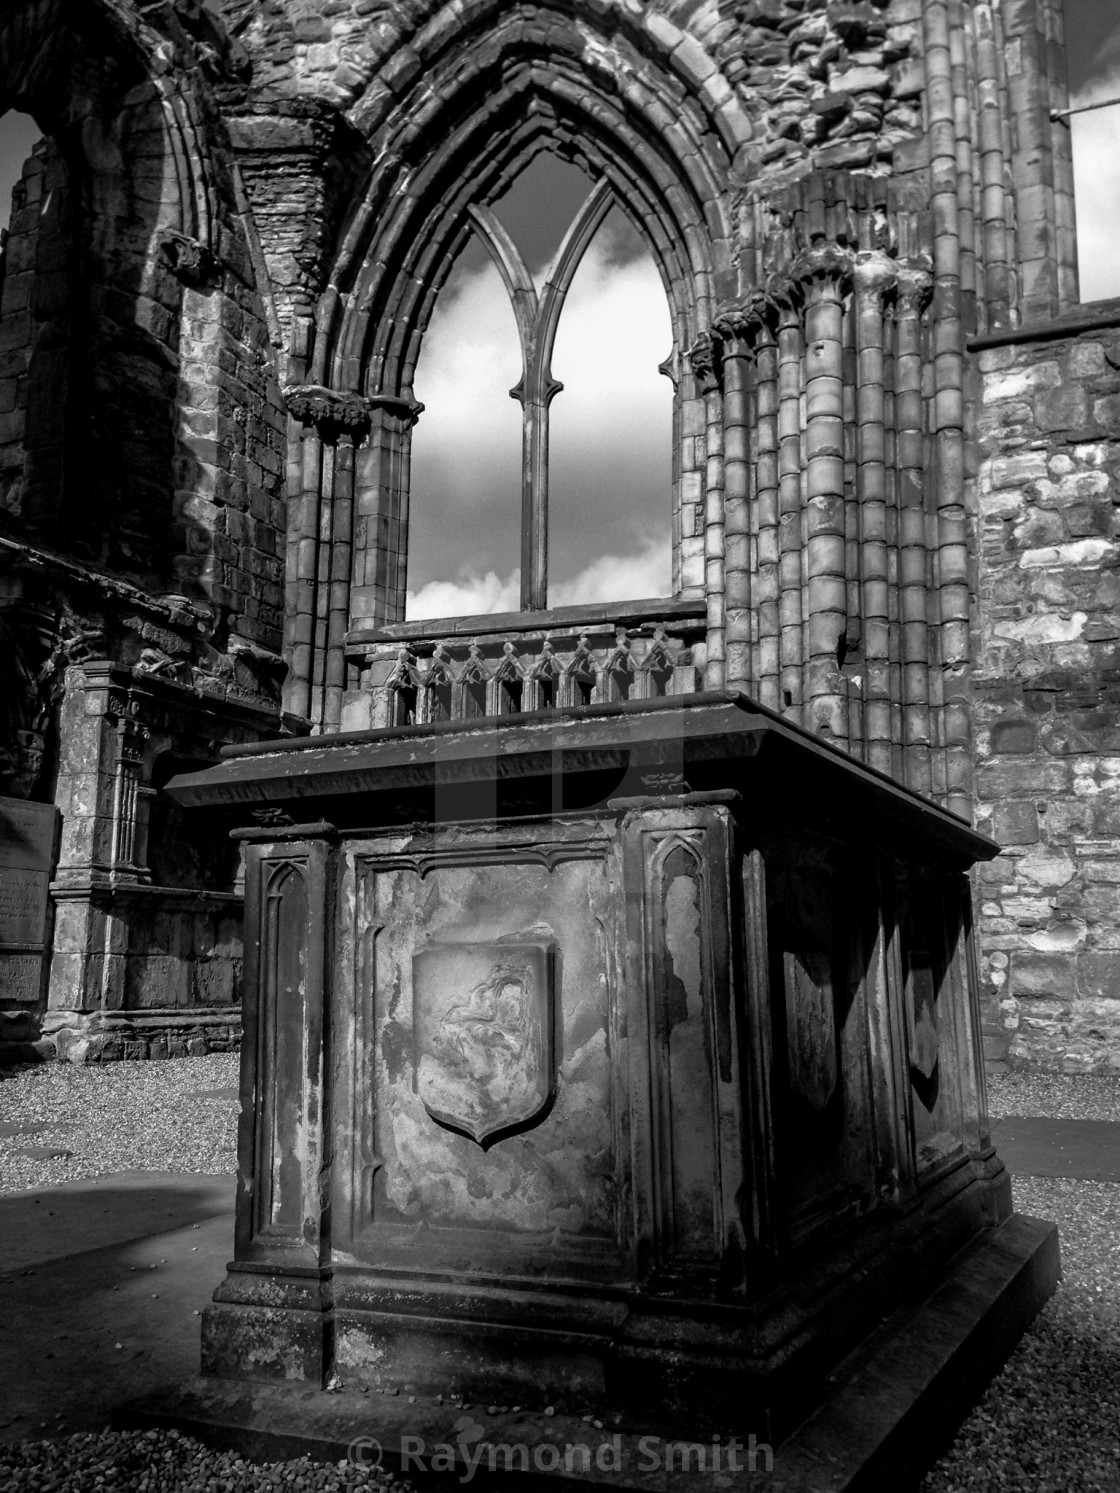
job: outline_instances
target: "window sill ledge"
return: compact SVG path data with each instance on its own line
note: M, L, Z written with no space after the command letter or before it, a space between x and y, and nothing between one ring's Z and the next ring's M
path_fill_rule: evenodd
M579 605L531 612L498 613L382 624L359 624L346 635L347 647L401 642L419 643L511 633L533 636L559 632L577 634L582 631L606 627L682 623L703 619L707 613L704 596L689 596Z
M1029 322L1018 327L970 338L966 346L971 353L1008 346L1050 341L1113 328L1120 327L1120 297L1077 306L1045 321Z

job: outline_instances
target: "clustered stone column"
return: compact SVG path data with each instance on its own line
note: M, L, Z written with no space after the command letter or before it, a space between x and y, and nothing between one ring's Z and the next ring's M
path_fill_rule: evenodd
M288 532L285 608L285 651L290 662L287 708L324 728L338 728L346 682L345 636L349 626L354 548L356 451L371 430L371 403L356 393L338 393L314 384L288 390L287 401L290 415L304 427L290 474L293 510Z
M922 792L943 794L959 809L968 736L960 662L967 659L967 586L961 570L963 501L945 397L929 401L921 379L932 335L925 319L934 288L930 260L818 238L743 300L724 306L692 351L692 367L709 406L708 585L723 581L723 612L710 606L707 685L740 689ZM926 474L928 437L941 457ZM934 665L949 681L934 694Z

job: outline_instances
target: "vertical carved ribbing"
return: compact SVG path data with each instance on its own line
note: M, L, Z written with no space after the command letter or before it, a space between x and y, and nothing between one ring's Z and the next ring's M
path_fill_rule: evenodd
M847 749L856 758L864 758L863 683L862 647L863 639L860 547L860 494L858 480L859 441L858 406L859 387L856 312L853 299L849 298L844 308L842 329L843 349L844 499L846 597L845 604L846 626L838 656L841 688L844 694L846 713Z
M353 582L350 605L351 623L363 618L384 622L399 621L404 614L407 571L408 493L408 470L411 446L411 429L424 406L395 396L377 395L371 396L372 414L368 443L355 453Z
M757 640L753 672L757 699L771 709L780 709L779 460L779 382L778 349L774 331L774 306L760 302L756 311L755 332L756 447L755 480L757 534L755 603L757 622Z
M981 228L984 264L984 294L981 299L987 310L987 331L1009 328L1013 291L1011 279L1005 184L1006 161L1004 154L1001 118L1003 112L999 78L999 45L992 5L986 0L980 0L973 8L972 23L975 31L977 51L977 123L981 195Z
M292 714L306 717L310 712L313 659L315 594L318 560L319 509L322 460L322 442L316 429L309 426L304 429L301 445L302 462L299 495L295 502L289 549L290 559L295 558L289 572L295 576L291 602L285 622L286 644L289 666L286 707Z
M843 347L843 301L850 277L851 256L831 244L820 244L802 254L794 264L793 276L806 284L806 496L805 500L808 616L807 701L802 720L808 729L842 744L847 738L846 703L837 659L847 627L846 556L844 514Z
M323 721L329 611L329 587L334 535L334 502L336 445L324 443L322 456L314 612L310 715L317 724Z
M971 816L971 773L968 699L970 670L966 516L963 501L963 354L961 308L961 232L958 190L957 139L947 0L928 0L922 11L929 121L931 201L934 235L935 306L933 359L935 386L933 427L935 454L937 560L936 585L939 604L939 691L947 807L966 818Z
M886 466L884 323L885 296L894 285L898 266L879 251L859 254L854 263L858 391L857 397L860 535L859 575L861 582L862 637L865 664L864 683L864 720L865 760L886 773L892 769L892 704L890 670L890 578Z
M974 50L969 44L966 18L960 0L950 0L950 75L952 84L957 170L958 228L960 240L960 287L962 316L970 332L976 328L977 266L977 215L973 163L973 112L976 86Z
M751 352L745 323L736 312L719 319L713 328L720 338L722 347L724 436L724 557L726 657L725 684L728 689L749 689L752 683L750 675L751 604L750 561L749 363Z
M778 560L780 648L780 707L799 721L804 697L802 663L803 643L801 565L801 512L802 490L801 451L801 402L804 343L800 319L800 292L792 282L771 281L769 291L778 315L779 556Z
M344 438L336 449L334 468L333 535L328 586L328 620L323 705L323 730L337 730L341 720L342 699L346 683L345 637L349 623L350 583L352 560L354 471L354 443Z
M705 509L705 584L707 607L706 662L704 676L705 688L713 690L723 689L725 680L724 542L723 473L723 404L719 389L716 349L710 333L702 333L690 353L691 367L704 401L706 419L704 477Z
M303 426L299 461L289 469L290 487L298 494L290 500L287 563L285 642L289 671L286 706L295 714L311 718L319 727L339 723L345 674L344 639L350 616L354 505L353 447L366 438L370 427L369 403L356 393L332 391L318 385L301 385L285 392L290 415ZM347 442L347 454L339 456L341 442Z
M897 293L896 416L897 423L899 608L901 628L903 731L906 782L917 791L928 794L932 791L929 632L928 626L929 576L926 542L922 374L923 365L922 312L933 290L929 270L921 266L906 266L899 270Z
M897 265L895 266L895 283L885 300L883 320L884 416L884 476L888 581L887 607L888 623L888 669L891 729L891 774L900 781L907 782L903 748L903 707L902 660L899 588L898 427L896 335L897 315Z

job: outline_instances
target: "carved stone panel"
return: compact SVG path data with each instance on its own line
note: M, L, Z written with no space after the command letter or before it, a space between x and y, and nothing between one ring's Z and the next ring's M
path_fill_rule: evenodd
M848 859L822 839L819 843L771 844L765 848L774 1045L774 1096L781 1212L787 1245L795 1245L834 1223L837 1217L865 1211L874 1198L875 1168L870 1135L857 1118L868 1111L870 1063L866 1000L878 945L875 879L861 862Z
M406 836L379 854L372 843L356 848L342 896L344 943L353 947L352 977L356 1000L348 1090L354 1115L347 1202L335 1210L335 1230L346 1229L348 1252L386 1263L417 1264L416 1229L423 1228L424 1259L451 1264L476 1255L480 1240L526 1269L566 1260L564 1270L593 1270L592 1259L619 1260L621 1139L615 1071L618 1064L617 955L608 860L599 835L588 841L573 827L573 845L492 844L485 833L424 837L423 852L410 853Z
M49 885L57 840L58 812L54 807L11 798L0 798L0 1004L36 1005L40 1000L49 908Z
M538 1116L552 1097L554 1085L553 1033L555 948L550 942L433 944L413 956L413 980L416 1089L426 1110L435 1119L466 1134L482 1145L502 1132L508 1132Z
M963 966L966 938L959 905L946 893L944 884L915 874L899 875L896 906L906 1045L916 1168L919 1178L960 1152L963 1140L956 1006L964 1001L965 979Z

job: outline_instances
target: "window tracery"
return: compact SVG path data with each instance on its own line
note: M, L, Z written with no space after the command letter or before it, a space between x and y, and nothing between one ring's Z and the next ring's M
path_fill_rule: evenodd
M647 244L627 218L610 183L566 167L587 189L574 213L540 198L541 179L522 189L539 155L495 204L471 202L464 212L471 229L467 252L460 253L421 345L415 377L416 396L426 411L414 437L407 616L416 620L491 611L531 611L593 599L664 595L670 590L672 399L650 398L650 388L675 366L663 354L673 341L668 306ZM512 315L519 370L508 392L521 408L519 574L503 581L508 550L508 425L494 407L496 365L509 358L492 292L498 277ZM554 370L562 315L567 363L574 368L568 425L560 452L551 438L552 402L566 387ZM529 208L539 215L532 243L509 224ZM460 528L466 549L458 582L446 568ZM622 346L627 316L649 323L638 330L636 353ZM542 265L542 232L558 225L558 243ZM478 522L502 531L484 536L469 528ZM448 390L448 363L454 364L456 388ZM651 357L652 339L660 337L664 346ZM456 434L464 449L448 449ZM452 325L459 341L448 345Z

